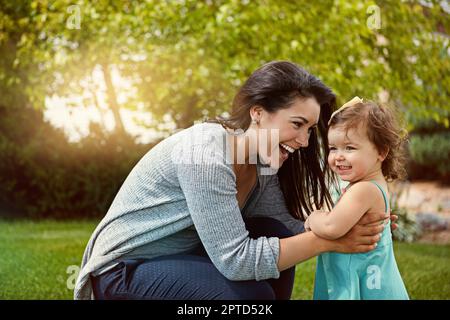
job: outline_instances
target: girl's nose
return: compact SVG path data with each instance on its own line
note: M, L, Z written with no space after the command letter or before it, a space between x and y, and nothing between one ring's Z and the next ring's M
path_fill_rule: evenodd
M342 152L339 150L337 150L336 155L336 159L339 160L344 160L344 156L343 152Z

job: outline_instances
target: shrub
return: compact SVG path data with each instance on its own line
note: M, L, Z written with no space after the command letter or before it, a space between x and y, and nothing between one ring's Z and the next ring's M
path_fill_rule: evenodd
M421 135L416 134L411 136L409 147L410 158L409 169L409 174L411 179L438 179L446 183L450 183L450 162L448 161L450 158L450 132L438 132L436 133Z
M56 218L101 217L105 214L118 190L133 166L152 146L136 144L132 137L105 133L96 125L91 125L89 136L76 143L69 143L63 133L44 121L41 112L31 109L9 109L0 106L0 153L2 157L0 164L0 216L41 218L48 217Z
M408 243L416 241L420 237L421 233L420 226L416 222L413 216L409 214L405 208L401 208L395 207L397 208L392 208L391 213L398 216L398 220L396 221L398 228L393 231L393 239L399 241L404 242L408 242Z
M393 239L398 241L407 242L412 242L416 240L420 237L422 231L420 227L416 222L415 217L407 213L407 209L399 206L399 200L402 194L406 191L408 187L408 183L396 182L389 185L390 197L390 206L391 214L397 215L399 220L395 221L399 228L393 231Z

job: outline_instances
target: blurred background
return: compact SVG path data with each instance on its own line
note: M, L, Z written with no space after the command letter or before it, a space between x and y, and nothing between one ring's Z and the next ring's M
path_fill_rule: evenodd
M270 60L291 60L301 65L334 89L339 105L356 95L396 106L403 116L410 135L408 150L408 180L392 186L391 208L400 216L400 229L395 233L398 264L413 299L450 299L450 233L449 228L450 206L450 5L448 1L344 1L334 0L312 1L252 1L248 0L208 1L63 1L0 1L0 253L0 299L70 299L77 270L86 243L99 220L103 217L122 183L135 163L161 139L206 118L228 113L235 93L252 71ZM298 276L293 299L311 299L315 264L313 259L297 267Z

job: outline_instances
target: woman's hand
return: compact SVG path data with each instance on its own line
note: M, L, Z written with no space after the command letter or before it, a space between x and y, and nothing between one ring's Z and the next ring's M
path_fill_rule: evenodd
M304 227L305 231L311 231L309 224L309 215L308 217L305 221L304 223Z
M357 224L345 235L338 239L333 241L335 245L334 251L344 253L354 253L367 252L376 248L376 243L380 240L384 225L385 220L389 219L391 215L384 213L366 213L361 218ZM397 217L393 218L391 216L391 221L396 221Z
M397 230L398 226L395 222L398 220L398 216L396 215L391 214L390 216L391 224L391 231Z

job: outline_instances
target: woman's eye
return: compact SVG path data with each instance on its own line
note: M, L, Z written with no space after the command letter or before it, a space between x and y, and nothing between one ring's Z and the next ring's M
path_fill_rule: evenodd
M347 146L346 149L347 150L355 150L355 148L351 146Z
M302 123L298 122L293 122L293 123L296 128L300 128L302 125Z

